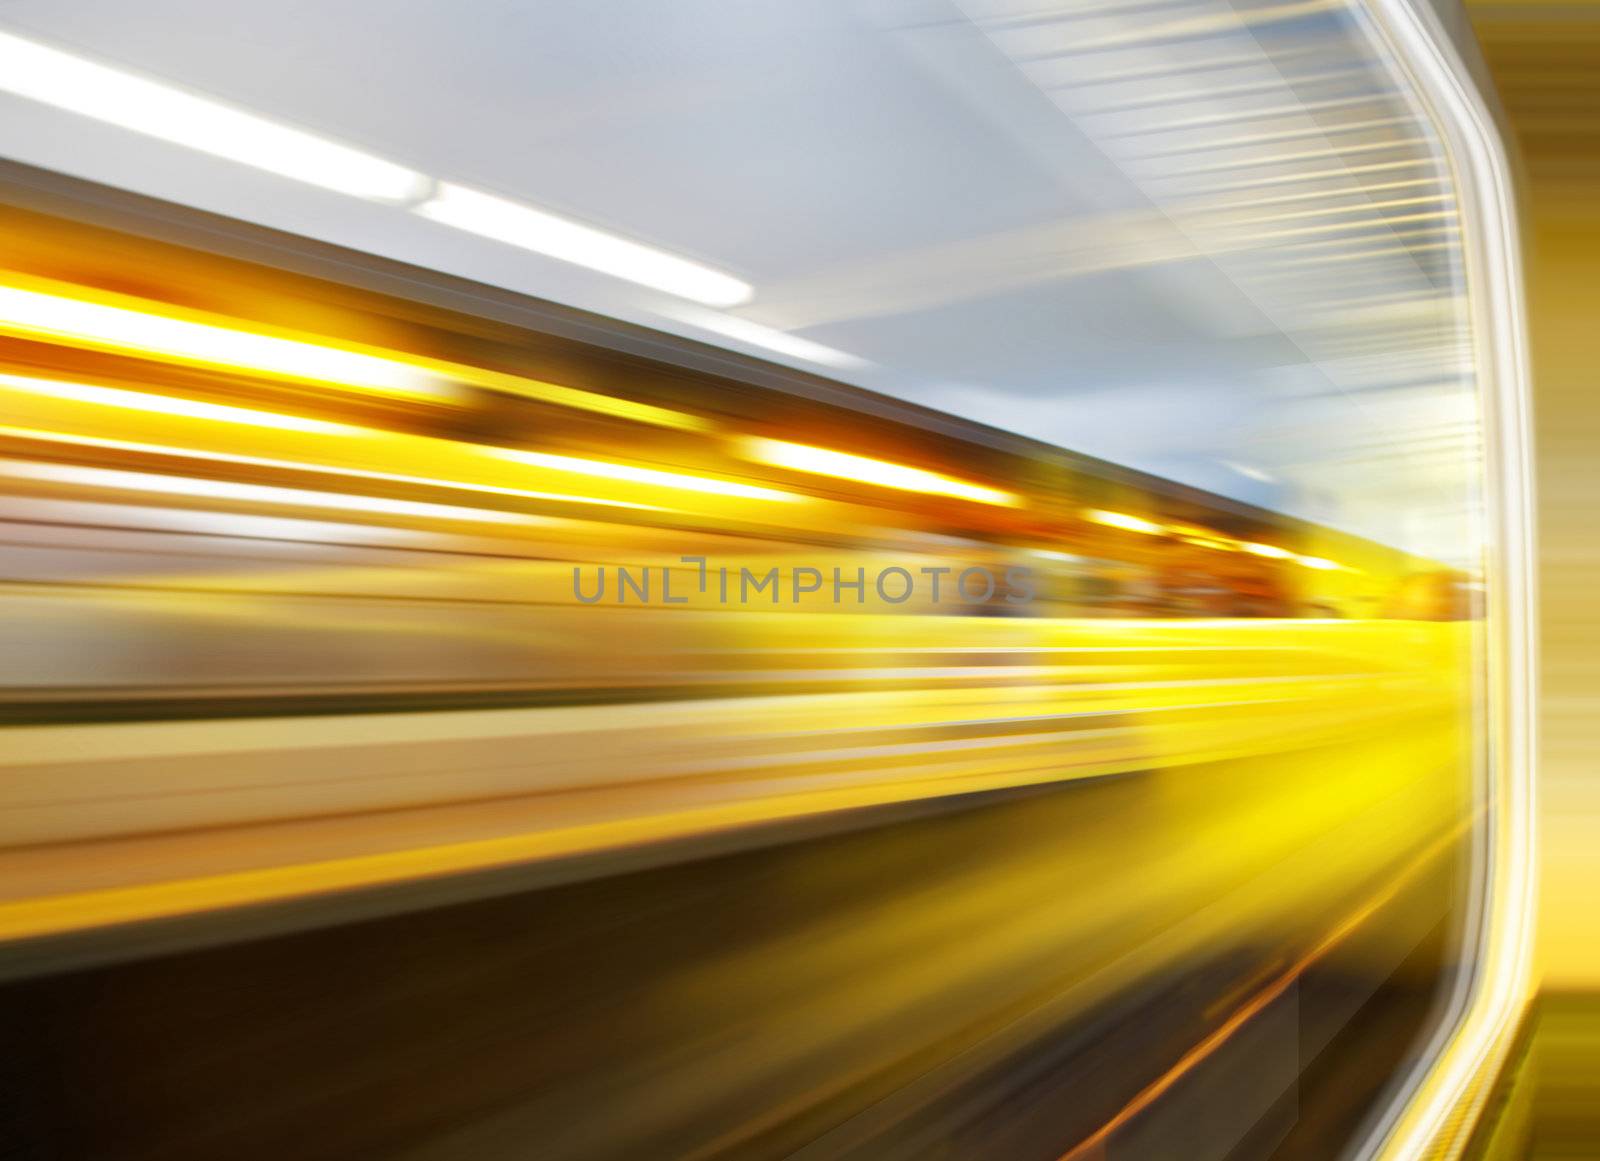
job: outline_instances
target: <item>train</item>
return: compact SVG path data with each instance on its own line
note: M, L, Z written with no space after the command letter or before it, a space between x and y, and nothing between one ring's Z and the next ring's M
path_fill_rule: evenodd
M26 1133L98 1156L278 1156L306 1130L332 1155L371 1155L397 1134L454 1155L649 1156L777 1158L821 1140L830 1156L920 1156L925 1127L962 1116L950 1139L1011 1140L1019 1157L1090 1157L1130 1119L1148 1156L1176 1156L1200 1108L1231 1110L1220 1138L1260 1132L1322 1157L1321 1122L1355 1122L1377 1090L1321 1085L1294 1104L1300 1052L1375 1076L1400 1068L1460 970L1472 737L1461 729L1481 601L1472 575L1383 545L832 380L578 311L11 165L0 170L0 528L0 722L0 1013L54 1063L22 1056L15 1088L40 1109ZM1022 1106L1008 1086L1017 1075L1041 1078ZM1181 1094L1147 1113L1147 1084Z
M152 208L129 196L73 220L36 209L41 194L15 169L0 224L11 240L0 290L31 309L0 316L3 502L11 540L5 617L17 641L3 678L11 720L118 713L119 703L201 706L311 688L340 697L382 681L401 699L427 684L501 700L638 682L633 659L689 647L693 611L810 615L1463 620L1474 616L1474 579L1458 570L1356 537L840 383L615 322L232 223L186 222L186 246ZM606 569L631 648L602 658L577 634L539 627L580 615ZM184 329L282 345L309 365L251 365L249 353L184 348ZM99 310L78 332L50 311ZM659 576L654 602L636 584L653 571ZM540 637L534 652L513 643L520 630Z

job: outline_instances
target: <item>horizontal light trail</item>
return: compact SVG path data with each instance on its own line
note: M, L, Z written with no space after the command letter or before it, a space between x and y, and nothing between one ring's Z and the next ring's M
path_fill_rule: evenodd
M488 523L540 523L542 518L510 512L379 497L73 465L0 459L0 476L48 483L190 497L204 499L434 519Z
M345 386L392 396L422 399L449 398L450 388L420 368L395 360L332 346L248 331L215 322L202 322L123 305L114 305L12 284L0 286L0 332L75 346L288 379Z
M800 502L808 497L775 489L704 476L655 469L620 463L507 448L493 448L488 453L504 459L553 471L639 484L744 499L783 502Z
M1022 499L1013 493L980 485L926 470L866 456L762 437L747 437L739 443L740 454L753 461L792 470L906 491L957 498L990 505L1016 507L1022 504Z
M11 426L0 426L0 436L63 445L178 458L201 463L222 463L288 470L355 479L400 483L450 491L472 492L516 498L652 511L669 510L650 504L574 494L508 487L382 471L326 466L308 462L208 451L86 436Z
M869 690L639 704L391 715L375 745L370 714L296 719L294 729L251 721L207 723L199 751L193 722L37 727L7 758L9 827L82 823L76 801L118 802L115 824L131 833L81 836L143 844L172 829L170 812L177 809L195 832L194 801L181 789L222 755L275 753L284 779L263 784L258 775L217 780L203 808L229 827L229 860L259 841L268 843L240 869L194 874L141 857L136 865L148 881L29 896L0 901L0 940L440 876L894 803L1164 767L1174 777L1193 763L1282 755L1287 745L1389 745L1397 721L1444 721L1420 661L1420 686L1374 694L1371 680L1301 682L1306 698L1263 700L1243 692L1256 681L1241 674L1233 692L1209 683L1202 699L1138 682L1110 699L1077 688ZM390 807L458 809L462 798L489 795L484 822L502 830L470 841L356 854L335 840L303 850L304 863L265 867L253 860L281 848L284 805L303 802L319 787L335 794L342 812L367 811L380 833ZM492 787L479 787L472 758L490 739L541 759L527 762L515 783L494 773ZM1038 736L960 737L978 707L985 717L1044 727ZM1352 645L1371 636L1368 626L1342 622L1306 634L1299 624L1264 622L1267 626ZM594 755L628 769L626 784L595 800ZM38 833L54 845L0 859L73 858L70 833ZM913 741L918 731L952 732L960 746L894 744L897 730ZM156 759L174 784L127 782L131 761L146 769ZM436 753L425 772L405 756L421 745L463 747ZM1375 652L1397 634L1411 640L1416 626L1381 626ZM371 746L371 761L352 776L351 746ZM599 816L568 811L566 793L603 810ZM703 790L690 800L670 792L685 777ZM539 812L517 814L510 803L537 794ZM74 764L68 800L62 802L61 761ZM1051 726L1081 713L1089 728L1061 731ZM381 774L398 759L403 776L394 787ZM393 838L409 843L418 830L408 821ZM1438 625L1430 640L1454 640L1451 627ZM249 829L255 821L272 824L258 839ZM1074 627L1074 633L1103 634L1099 625ZM876 732L889 745L860 746Z
M1165 530L1161 524L1128 514L1092 508L1084 513L1086 519L1094 523L1127 531L1148 535L1162 534Z
M1252 555L1272 559L1290 559L1294 554L1278 546L1269 544L1249 542L1241 543L1242 550Z
M304 433L338 435L361 431L359 427L260 410L190 400L181 398L96 385L0 373L0 389L37 395L67 401L115 407L183 418L190 418Z
M484 368L300 336L253 330L237 319L178 308L173 305L14 273L0 274L0 333L80 348L244 374L344 388L396 398L455 405L463 402L464 385L657 426L689 431L709 431L713 424L689 413Z

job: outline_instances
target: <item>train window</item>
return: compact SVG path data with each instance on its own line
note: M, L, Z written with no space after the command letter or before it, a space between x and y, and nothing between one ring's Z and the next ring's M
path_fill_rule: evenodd
M778 1161L1423 1158L1462 1149L1525 986L1528 872L1527 543L1519 271L1503 148L1472 74L1437 12L1411 0L826 0L818 3L238 6L12 0L0 12L0 1005L18 1044L5 1079L23 1154L66 1158L365 1157Z

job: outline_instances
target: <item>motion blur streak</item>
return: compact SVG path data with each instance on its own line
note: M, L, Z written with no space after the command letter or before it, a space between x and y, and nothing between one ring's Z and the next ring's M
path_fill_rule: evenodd
M1180 1156L1204 1107L1210 1139L1265 1157L1328 1158L1353 1137L1457 977L1472 737L1464 725L1477 627L1471 575L1436 561L1019 438L997 448L974 426L931 440L917 411L885 415L784 402L715 376L603 410L486 387L437 406L172 365L35 338L5 351L26 373L0 377L5 584L0 596L7 747L0 757L0 1012L67 1062L28 1070L52 1119L39 1140L76 1133L93 1158L271 1156L310 1122L335 1156L362 1155L397 1133L419 1157L539 1156L574 1161L638 1157L912 1159L931 1136L1024 1161L1088 1155L1075 1141L1146 1157ZM449 383L542 382L525 356L484 344L482 368L451 358ZM272 1074L294 1116L234 1071L205 1068L221 1045L268 1044L231 1058L293 1061ZM468 322L413 304L386 337L395 352L423 347L424 324L467 348ZM681 374L638 359L605 367L608 383L676 383ZM594 352L544 336L545 358L581 371ZM248 267L266 290L314 294L311 284ZM897 570L922 582L902 599L872 581ZM93 1058L66 1028L96 1010ZM370 1052L362 1013L375 1013L393 1047ZM681 425L638 424L632 404L684 417ZM158 1040L134 1031L149 1010L168 1014ZM320 323L337 347L344 314L326 306ZM1021 604L994 582L1027 576ZM80 986L126 999L85 1006ZM249 999L270 985L283 1009Z
M433 361L404 361L378 353L248 330L231 320L185 312L121 295L11 274L0 288L0 332L196 365L327 384L427 400L451 401L460 395L453 383L466 383L661 426L697 429L703 425L693 418L671 410L478 368Z
M876 460L868 457L770 439L747 439L744 444L745 455L759 462L803 472L861 481L886 487L971 500L975 502L1000 505L1017 505L1017 496L997 489L984 487L923 470Z
M549 469L556 472L621 480L658 487L769 501L794 502L803 498L793 494L736 482L656 470L630 465L525 451L505 449L495 453L507 459Z
M303 470L311 465L304 460L280 460L118 440L24 428L0 427L0 436L46 445L63 445L149 455L174 460L200 461L214 465L240 465L271 469ZM496 486L469 480L436 478L353 468L330 468L311 456L319 474L388 483L409 484L430 488L541 501L646 510L668 510L654 505L594 496ZM370 434L368 446L385 453L372 458L378 462L395 462L395 452L432 450L433 445L424 439ZM224 489L213 489L197 480L189 490L198 495L220 500ZM170 486L167 491L180 491L178 487Z
M530 518L511 513L387 499L317 492L211 480L199 480L124 471L0 460L0 477L135 492L149 492L289 506L300 506L428 518L510 523L525 522Z
M609 706L450 715L390 724L353 769L349 748L366 734L366 718L306 718L285 735L242 724L34 728L6 757L5 832L14 844L78 842L196 827L273 825L258 832L234 829L226 847L210 852L183 847L172 865L147 841L131 882L151 885L68 897L60 893L104 878L76 876L54 847L2 857L10 902L0 904L0 931L11 937L617 846L803 815L1265 755L1294 739L1300 747L1431 720L1450 706L1434 683L1457 649L1455 627L1309 626L1288 638L1266 625L1109 623L1091 629L1065 622L1005 635L1056 651L1057 657L1014 656L993 635L943 628L939 654L898 672L875 668L796 673L809 683L859 684L858 691L627 707ZM198 872L261 865L308 803L374 820L305 849L330 856L387 847L391 821L374 812L466 801L491 793L501 804L480 819L461 812L448 829L482 837L457 845L165 885ZM853 642L869 663L927 629L918 620L852 618L848 628L813 616L806 650L825 654L833 643ZM544 756L523 770L471 773L469 754L490 745L528 748ZM766 639L777 660L794 631L779 617L754 622L734 638ZM965 640L985 641L982 666L937 666ZM595 797L594 771L608 767L629 770L629 781ZM919 678L951 687L893 694L875 687ZM1380 659L1401 644L1422 665L1396 668ZM537 817L510 808L514 795L539 795ZM204 803L183 792L195 777L210 783ZM213 771L223 754L234 774ZM126 781L132 770L149 771L136 785ZM26 900L48 883L49 899Z
M0 375L0 385L7 391L29 392L67 400L224 422L267 427L313 434L341 434L358 430L349 426L262 411L173 398L100 386L10 375Z
M193 321L10 285L0 287L0 329L15 334L183 361L411 396L431 397L440 391L415 369L370 355L268 335L252 334L232 327Z
M1160 525L1148 520L1126 514L1101 510L1092 510L1086 514L1089 519L1096 523L1129 531L1153 535L1158 534L1163 530Z
M1299 980L1305 971L1372 918L1433 860L1450 850L1451 844L1459 839L1466 826L1465 822L1423 850L1412 863L1398 872L1382 890L1345 919L1290 968L1277 977L1231 1014L1225 1022L1186 1054L1164 1075L1144 1090L1109 1122L1061 1157L1059 1161L1083 1161L1094 1154L1119 1128L1151 1105L1250 1021L1265 1010Z
M1519 431L1515 263L1508 219L1387 22L1393 1L828 0L727 5L501 5L495 21L461 21L456 5L345 0L303 20L244 19L191 0L121 6L11 0L0 20L200 90L253 94L263 122L327 124L334 139L390 141L419 183L399 197L338 197L61 112L75 105L0 95L0 370L0 1133L16 1154L60 1161L989 1161L1410 1161L1464 1138L1519 999L1527 845L1516 514Z

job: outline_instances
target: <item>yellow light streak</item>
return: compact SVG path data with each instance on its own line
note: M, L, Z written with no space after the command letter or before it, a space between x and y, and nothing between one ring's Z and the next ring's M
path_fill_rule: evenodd
M440 363L431 365L454 380L502 393L514 395L550 404L672 429L701 432L714 430L715 424L695 415L619 397L605 395L557 384L477 367Z
M384 396L448 403L460 402L462 384L642 423L690 431L712 430L713 423L692 414L484 368L254 327L232 318L179 308L169 304L16 273L0 274L0 332L75 347L264 377L354 389Z
M1324 558L1308 556L1301 556L1297 558L1298 563L1307 568L1320 571L1337 571L1342 570L1343 566Z
M1128 514L1098 509L1085 510L1085 518L1094 523L1147 535L1162 534L1166 530L1160 524Z
M158 455L197 461L282 469L357 479L389 482L526 499L601 506L646 511L666 511L670 509L651 504L572 494L542 491L365 469L328 466L300 461L208 451L203 452L185 448L87 436L11 426L0 426L0 438L19 438L75 447L91 447L104 450Z
M258 410L209 403L83 383L0 374L0 388L68 401L123 408L179 417L255 426L311 434L349 434L363 429L353 426Z
M747 499L797 503L806 497L779 490L714 478L647 468L601 460L595 460L513 449L489 449L494 456L551 470L632 483Z
M906 491L945 496L998 506L1018 507L1023 503L1018 495L934 472L864 456L763 437L749 437L741 441L741 455L750 460L801 472L838 478Z
M1183 543L1220 551L1232 551L1237 547L1236 543L1210 529L1198 526L1185 524L1170 524L1165 526L1165 531L1177 536Z
M1244 542L1241 546L1245 552L1261 557L1275 559L1290 559L1294 554L1278 546L1260 543Z
M448 398L452 389L421 369L398 361L350 350L153 312L150 304L134 298L123 301L140 304L140 309L14 285L0 286L0 332L94 349L149 357L189 365L244 371L251 374L350 387L390 396L426 399Z
M218 500L422 518L489 523L543 523L541 517L497 510L257 484L72 465L0 459L0 476L60 484Z
M1132 653L1129 681L1096 688L1087 704L1083 687L1010 687L989 709L996 715L1045 719L1090 708L1114 717L1113 746L1073 728L1063 740L1085 748L1072 760L1003 759L999 750L970 765L942 740L924 752L952 764L930 772L926 756L896 773L858 763L847 778L784 782L764 767L756 778L715 778L707 795L627 798L636 788L663 783L631 776L609 790L625 808L590 821L561 808L505 818L505 826L477 837L418 847L409 831L397 850L338 840L311 850L283 842L274 805L269 857L255 860L253 815L230 816L230 850L242 855L195 867L182 849L162 850L109 878L94 860L43 895L19 889L0 901L0 941L475 870L874 806L1162 767L1269 758L1282 751L1287 714L1331 743L1350 741L1355 720L1371 732L1374 760L1342 762L1340 787L1319 786L1316 799L1294 798L1298 812L1285 816L1308 836L1326 834L1327 811L1360 785L1390 802L1393 770L1433 769L1454 744L1452 730L1394 731L1394 718L1432 720L1456 687L1438 679L1454 669L1465 625L1221 620L1047 622L1051 645L1071 651ZM649 706L592 706L393 715L388 742L478 744L493 737L513 746L547 745L561 768L530 770L524 792L591 794L594 783L563 771L591 769L590 744L611 748L620 732L643 731L653 736L768 737L808 770L815 750L790 753L788 739L840 732L817 743L831 756L862 726L973 724L973 689L964 686L936 691L849 689L794 696L695 702L662 716ZM160 813L172 804L128 785L125 764L192 747L192 723L139 723L99 727L40 727L6 754L11 764L48 769L67 762L92 763L96 800L140 801ZM371 716L301 718L294 730L263 733L247 720L209 725L208 752L223 755L271 749L298 772L349 769L350 748L372 741ZM994 652L993 625L963 617L954 641L929 647L924 619L870 618L874 643L862 643L859 629L826 617L802 630L805 642L878 652L924 649ZM1294 678L1295 698L1286 703L1282 678L1262 680L1247 666L1219 687L1212 662L1239 653L1254 656L1263 645L1297 651L1332 668ZM1398 656L1414 670L1403 695L1375 688L1371 677L1396 656L1396 642L1407 644ZM83 855L85 834L57 834L48 850L71 860ZM460 802L457 767L444 766L442 806ZM386 799L376 765L359 782L374 793L365 810ZM299 803L312 776L275 789ZM1271 713L1215 713L1228 706L1264 705ZM1263 786L1283 781L1265 770ZM671 746L658 759L671 767Z

